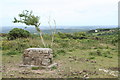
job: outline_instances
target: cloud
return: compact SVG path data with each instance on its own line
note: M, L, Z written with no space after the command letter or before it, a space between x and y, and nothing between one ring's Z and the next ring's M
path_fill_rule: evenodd
M47 25L47 20L49 15L50 16L56 20L59 26L60 25L104 25L117 24L117 12L118 14L117 8L118 0L1 0L0 3L1 1L0 5L2 6L1 12L2 10L2 17L1 15L0 19L5 20L2 23L2 25L7 25L5 24L12 25L14 24L10 21L12 20L14 16L17 16L17 14L26 9L29 10L33 10L34 14L41 16L41 19L42 25Z

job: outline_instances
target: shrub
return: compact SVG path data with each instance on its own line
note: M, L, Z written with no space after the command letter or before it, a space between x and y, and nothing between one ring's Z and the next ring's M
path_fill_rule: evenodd
M108 58L114 58L112 56L108 56Z
M106 54L102 55L105 57L108 57L108 55Z
M104 57L112 58L112 56L110 54L112 53L109 51L105 51L103 54Z
M69 52L71 52L75 51L75 49L69 49Z
M69 38L69 39L73 37L70 33L64 33L58 32L58 37L63 38L61 39Z
M112 58L112 56L111 52L107 50L107 51L102 50L104 51L97 50L96 51L90 52L89 51L89 55L96 56L102 56L108 58Z
M63 49L56 49L58 50L54 49L53 53L53 57L57 57L59 55L65 55L66 51Z
M8 41L7 39L7 41L3 41L2 44L2 50L7 50L16 51L16 50L20 52L23 52L23 50L31 46L29 44L27 40L28 39L15 39L17 40L12 40Z
M65 42L63 42L60 44L62 48L70 47L69 46L69 44Z
M52 69L50 70L53 70L58 69L56 68L58 67L54 66L50 68Z
M96 57L92 56L87 59L96 59L94 58Z
M8 34L8 40L13 40L17 38L26 38L30 36L30 32L27 31L23 29L15 28L11 30Z
M32 67L32 70L38 70L40 68L38 67Z
M9 34L4 33L0 33L0 37L5 37Z
M68 33L57 32L59 33L55 36L60 38L63 39L67 38L70 39L87 39L86 33L84 32L76 32L72 34Z
M2 44L2 50L6 50L12 48L13 44L12 46L11 43L7 41L3 41Z
M89 55L95 55L95 52L89 52Z
M102 56L102 52L99 50L95 50L97 51L91 52L90 51L89 55L100 56Z
M85 32L77 32L73 34L73 39L87 39L86 34Z
M102 56L102 54L100 50L97 50L96 52L98 56Z
M57 54L62 54L66 53L66 51L62 49L61 50L57 50Z

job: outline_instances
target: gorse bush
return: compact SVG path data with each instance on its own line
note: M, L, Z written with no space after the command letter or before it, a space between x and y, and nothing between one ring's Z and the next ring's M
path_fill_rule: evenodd
M70 39L87 39L86 33L84 32L76 32L72 34L70 33L65 33L57 32L59 33L55 36L63 39L67 38Z
M26 38L30 36L30 32L27 31L23 29L17 28L15 28L11 30L8 34L8 40L13 40L17 38Z
M85 32L75 32L77 33L73 33L73 39L87 39L86 34Z

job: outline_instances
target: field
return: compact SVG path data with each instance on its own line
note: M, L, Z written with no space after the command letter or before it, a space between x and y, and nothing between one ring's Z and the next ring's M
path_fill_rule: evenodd
M2 77L5 78L86 78L117 78L118 76L118 46L118 38L117 29L112 29L108 31L101 31L96 33L92 32L83 32L69 33L65 33L57 32L59 33L55 34L55 38L53 46L50 46L51 40L51 36L46 34L46 35L43 36L46 44L48 45L46 46L53 49L54 60L52 60L56 63L58 63L58 66L50 69L42 69L34 70L30 68L24 67L20 67L18 66L22 64L22 54L24 50L24 49L29 48L35 48L35 47L39 48L43 47L43 46L38 35L32 35L31 37L27 38L20 38L13 40L7 40L7 36L1 36L2 40L0 42L2 45L1 49L2 49L2 73L3 71Z

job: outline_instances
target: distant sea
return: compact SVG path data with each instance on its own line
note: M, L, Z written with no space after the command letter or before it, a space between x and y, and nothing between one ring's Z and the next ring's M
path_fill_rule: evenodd
M74 32L80 32L92 30L100 28L116 28L119 26L115 25L112 25L108 26L57 26L56 28L57 32L71 33ZM1 29L0 33L8 33L11 29L16 28L21 28L27 30L32 33L37 33L37 32L34 27L31 26L30 28L28 25L27 28L25 28L26 26L2 26L2 31ZM45 33L51 33L51 31L50 27L46 26L40 26L40 29ZM54 28L54 27L53 26L53 28Z

